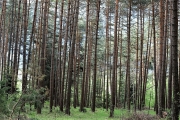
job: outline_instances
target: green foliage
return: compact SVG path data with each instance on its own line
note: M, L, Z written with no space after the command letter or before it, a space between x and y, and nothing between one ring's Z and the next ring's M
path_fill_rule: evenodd
M49 108L48 110L46 106L45 108L42 109L43 111L41 115L37 115L35 111L31 111L28 113L28 117L32 119L32 118L36 120L54 120L52 119L61 120L94 120L124 120L130 118L135 115L136 115L136 113L135 113L132 111L129 112L128 110L124 109L115 109L114 112L114 116L113 118L109 118L109 111L105 111L107 110L101 108L97 108L95 112L92 112L90 108L85 108L86 110L86 112L79 112L79 108L73 109L75 108L71 108L71 112L72 114L70 116L66 115L62 112L59 112L58 108L55 108L52 113L49 113ZM138 111L137 110L137 115L141 115L144 118L156 118L155 113L153 110L146 110L144 111ZM49 104L50 103L46 103L45 106ZM139 116L135 116L137 117Z
M103 106L102 96L96 96L96 107L98 108L102 108Z
M0 114L9 115L10 111L9 107L10 108L11 108L10 106L10 102L11 103L13 99L9 99L11 95L12 94L8 94L8 93L11 88L10 89L11 84L9 82L10 78L11 80L11 75L7 74L5 75L3 75L3 79L4 80L0 81L0 96L1 94L0 101Z
M12 94L9 94L5 91L7 91L8 87L4 87L5 81L1 81L0 83L1 87L0 92L1 97L0 98L0 116L10 116L11 113L13 116L17 116L21 111L27 111L28 106L25 106L25 104L36 105L37 108L39 104L40 106L41 100L45 98L45 95L43 94L45 90L44 88L37 90L27 90L26 93L22 93L17 91L16 92Z
M4 87L0 89L0 96L1 94L0 101L0 114L8 114L9 112L8 113L7 102L8 104L6 90L9 88L5 87ZM2 83L3 82L0 83L1 85Z
M109 116L109 111L105 111L107 110L101 108L97 108L95 112L93 112L92 113L91 108L85 108L86 110L86 112L79 112L79 108L73 109L75 108L71 108L71 114L70 116L66 115L62 112L59 112L59 108L54 108L52 113L49 113L49 108L48 110L46 106L50 103L46 103L44 108L42 110L42 114L36 114L36 111L29 111L27 117L28 115L28 118L32 119L32 118L36 120L92 120L90 119L95 120L122 120L120 119L124 117L122 116L128 116L129 113L126 110L122 109L115 109L114 113L114 117L112 118L107 117Z
M31 90L26 91L26 93L22 95L21 101L19 103L21 107L24 103L25 104L29 103L31 105L35 105L35 107L42 107L42 102L41 101L45 98L45 94L44 93L45 89L43 88L35 90L29 89ZM21 109L23 108L18 108Z
M145 98L146 96L145 101L145 106L148 107L153 108L155 103L155 97L154 99L155 92L154 94L155 89L154 91L155 88L154 83L152 82L154 82L153 78L153 74L149 74L147 83L146 94Z

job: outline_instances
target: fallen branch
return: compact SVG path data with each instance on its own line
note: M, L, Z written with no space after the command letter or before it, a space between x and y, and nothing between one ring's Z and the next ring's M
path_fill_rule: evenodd
M22 93L19 98L15 105L13 106L12 111L10 115L10 120L11 120L12 117L14 113L14 111L18 104L22 98L23 93Z

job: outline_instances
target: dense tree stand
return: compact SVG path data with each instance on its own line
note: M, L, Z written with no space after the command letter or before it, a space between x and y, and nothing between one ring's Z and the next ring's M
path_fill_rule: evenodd
M180 41L178 41L180 37L179 29L180 21L180 0L18 0L1 0L0 3L0 101L0 119L43 119L75 119L107 119L107 117L112 117L120 119L134 119L143 120L148 119L157 120L161 118L179 120L180 88ZM148 111L149 115L143 111ZM27 113L21 113L22 110Z

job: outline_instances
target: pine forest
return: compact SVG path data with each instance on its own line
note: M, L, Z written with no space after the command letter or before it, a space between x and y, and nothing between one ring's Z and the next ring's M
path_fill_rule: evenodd
M161 120L180 120L179 116L180 106L180 1L176 0L0 0L0 120Z

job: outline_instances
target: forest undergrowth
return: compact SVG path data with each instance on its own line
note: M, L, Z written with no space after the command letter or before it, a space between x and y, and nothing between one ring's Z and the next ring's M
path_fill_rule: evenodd
M116 108L114 112L114 117L110 118L109 115L109 109L108 111L105 109L101 108L97 108L95 112L93 112L92 113L91 108L86 108L86 112L81 112L79 111L79 107L75 108L71 108L71 116L64 114L64 112L60 112L58 106L57 108L53 108L53 112L49 112L49 109L48 104L47 102L42 110L42 114L37 114L35 109L30 110L30 109L29 105L26 105L25 111L20 113L17 111L15 111L15 112L11 118L5 115L0 115L0 120L167 120L163 118L161 119L160 119L156 116L154 111L151 109L147 109L140 111L136 111L135 113L132 109L129 113L129 111L125 109L118 109Z

